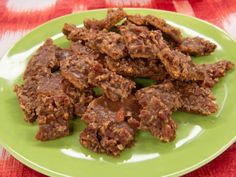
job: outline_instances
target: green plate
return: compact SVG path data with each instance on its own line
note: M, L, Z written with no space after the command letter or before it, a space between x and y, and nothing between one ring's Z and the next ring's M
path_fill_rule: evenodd
M27 124L23 119L23 113L20 108L12 88L15 83L21 83L22 72L23 72L30 55L39 47L46 38L52 37L57 45L64 47L68 46L68 43L61 33L61 28L65 22L77 24L81 24L85 18L103 18L106 13L106 9L90 11L64 16L48 22L35 29L20 40L14 46L0 61L0 140L2 145L14 156L23 163L32 168L50 176L106 177L137 177L146 176L150 177L165 176L176 176L184 174L193 170L205 164L220 154L236 140L236 121L235 117L236 113L235 99L236 100L235 84L236 72L232 71L215 86L213 90L217 98L217 102L219 105L219 110L216 114L207 117L179 112L174 113L173 117L178 124L177 137L175 141L165 144L154 138L147 132L139 132L136 138L137 142L134 147L125 150L119 158L115 158L102 154L96 154L82 147L79 143L79 133L85 126L78 118L74 122L74 131L72 135L58 140L45 142L43 143L35 140L34 136L38 128L36 124ZM207 63L216 61L223 58L230 59L236 63L236 43L224 32L220 29L206 22L190 17L175 13L148 9L126 9L128 13L132 14L139 13L143 15L150 14L165 18L172 24L180 28L186 36L202 36L216 43L218 47L214 54L210 56L193 59L196 63Z

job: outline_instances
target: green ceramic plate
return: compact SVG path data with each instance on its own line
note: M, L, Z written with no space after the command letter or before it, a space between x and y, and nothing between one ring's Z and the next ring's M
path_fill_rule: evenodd
M14 84L22 82L21 77L29 57L42 43L47 37L52 37L57 45L64 47L68 46L68 43L61 33L61 28L65 22L77 24L81 24L85 18L103 18L107 11L103 9L64 16L46 23L35 29L20 40L14 46L0 61L0 140L2 145L14 156L19 160L30 167L43 173L52 176L104 177L137 177L146 176L150 177L165 176L176 176L184 174L193 170L205 164L220 154L236 140L236 121L235 117L236 113L235 99L236 100L235 84L236 72L232 71L215 86L213 90L216 96L219 107L219 111L215 114L211 116L205 117L197 115L177 112L172 115L178 124L177 139L171 143L165 144L155 139L148 132L140 132L137 136L137 142L134 147L125 150L119 158L110 157L106 155L93 153L84 148L80 145L78 140L80 131L84 128L84 124L78 119L73 122L74 126L74 131L72 135L58 140L41 143L35 140L34 136L38 128L36 124L31 125L23 122L23 113L20 108L15 95L12 90ZM126 9L128 13L152 14L164 18L174 25L180 28L186 36L202 36L216 43L218 47L215 53L210 56L193 59L198 63L207 63L216 61L225 58L230 59L236 63L236 43L224 32L218 28L206 22L190 17L175 13L146 9Z

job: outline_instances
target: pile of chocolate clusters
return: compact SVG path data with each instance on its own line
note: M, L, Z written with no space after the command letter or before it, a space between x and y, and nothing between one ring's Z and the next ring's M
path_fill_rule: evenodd
M70 42L70 47L66 49L61 48L53 44L53 40L49 39L38 49L29 62L23 77L24 84L15 88L20 105L25 114L25 121L30 122L37 120L39 127L36 138L42 141L50 140L69 135L71 131L70 124L74 116L79 116L88 126L80 133L80 143L85 147L95 152L102 152L117 156L126 148L134 145L135 134L139 131L148 130L155 137L164 142L169 142L175 140L177 125L171 116L173 112L178 110L196 113L203 115L209 115L216 112L218 107L211 89L227 71L232 69L234 64L226 59L210 64L194 64L190 56L206 56L214 51L217 46L211 42L199 37L189 38L183 38L180 30L170 25L163 19L150 15L145 16L137 15L129 15L121 9L109 9L106 18L101 20L91 19L84 20L84 27L79 28L72 24L65 24L62 31ZM155 80L156 84L142 88L134 80L138 77ZM94 93L94 87L102 89L103 93L99 95Z

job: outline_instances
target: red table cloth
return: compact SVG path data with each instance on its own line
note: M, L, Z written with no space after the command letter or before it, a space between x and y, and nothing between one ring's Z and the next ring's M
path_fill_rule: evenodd
M200 18L216 25L228 32L231 37L236 39L236 0L0 0L0 44L1 48L0 53L0 57L14 44L16 40L20 38L35 27L49 20L66 14L79 12L91 9L114 7L139 7L160 9L182 13ZM184 176L187 177L203 176L222 177L236 177L236 142L231 147L213 161L199 169ZM0 146L0 177L45 177L45 176L27 167L10 155L5 149Z

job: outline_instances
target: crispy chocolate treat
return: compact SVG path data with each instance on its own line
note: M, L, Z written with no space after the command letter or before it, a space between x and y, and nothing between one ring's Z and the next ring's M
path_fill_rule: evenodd
M127 54L125 43L123 38L120 34L113 32L102 32L104 33L99 33L95 38L95 39L89 42L88 45L89 46L93 48L94 50L98 50L100 53L105 54L111 57L112 59L117 60L126 56Z
M94 99L93 92L91 87L87 88L82 91L78 89L71 83L67 80L65 79L63 80L63 84L65 87L65 91L64 89L65 94L69 96L73 101L73 105L74 109L72 110L74 110L73 114L77 116L82 116L86 109L89 103Z
M78 42L71 42L70 46L71 50L75 53L73 54L83 56L85 55L91 59L92 60L97 60L100 56L98 52L90 48L89 47L82 44L81 41L76 41Z
M125 99L130 95L133 88L135 88L135 84L134 82L123 77L119 75L114 72L110 71L107 69L102 67L102 65L98 63L94 63L92 67L92 71L89 73L88 80L91 85L97 86L103 89L104 93L107 97L113 101L116 101Z
M213 43L209 41L199 37L196 37L192 38L185 38L179 47L180 51L187 54L195 56L201 56L208 55L213 52L216 48L217 46Z
M29 122L33 122L35 121L37 117L35 112L36 106L36 90L39 80L43 77L49 76L54 68L58 68L59 64L58 60L57 60L55 55L56 51L56 47L54 46L52 41L51 39L47 39L44 44L40 47L32 57L29 62L23 76L24 84L20 86L16 85L15 87L15 91L17 95L20 106L24 112L25 114L25 121Z
M73 31L77 29L76 25L72 24L65 23L62 29L63 34L66 36L67 36Z
M36 112L36 108L37 110L39 105L40 106L37 100L42 99L41 96L37 95L36 91L39 83L41 83L49 78L53 80L52 73L56 68L59 69L59 64L58 66L59 61L64 61L68 57L72 56L72 52L71 50L59 48L53 45L52 40L48 39L40 49L36 53L32 58L28 64L24 76L24 85L20 86L15 86L15 90L17 94L20 105L23 110L25 114L25 120L29 122L35 121L39 116ZM82 93L74 87L74 86L64 79L63 80L63 87L66 86L67 92L69 96L73 101L72 107L74 107L74 114L81 116L89 102L93 99L92 93L92 89L90 88L87 89ZM45 99L53 101L52 99L47 97ZM59 78L62 79L62 77Z
M151 15L148 15L144 17L146 23L152 26L161 31L170 37L177 42L180 43L182 42L182 35L180 30L168 24L165 20Z
M88 75L90 71L90 64L91 60L88 57L84 56L73 55L65 59L60 61L60 66L61 74L68 80L77 88L81 90L81 91L89 87L88 80Z
M174 48L178 46L182 41L182 37L183 38L180 30L170 25L164 20L154 16L150 15L145 16L137 15L128 15L127 18L128 22L130 22L136 25L141 26L146 26L150 29L148 30L152 30L154 29L162 31L166 44L170 45L169 46L169 47Z
M196 82L199 85L203 87L205 87L212 88L219 80L219 79L225 75L227 71L231 70L234 66L234 64L230 61L224 60L223 60L210 64L205 64L197 65L195 66L199 69L197 70L205 71L205 78L204 80L200 80Z
M106 57L105 62L105 66L110 70L119 74L123 76L132 77L139 77L150 78L156 80L164 80L167 76L168 74L165 69L163 65L157 60L136 59L128 58L123 58L117 61L115 61L111 58L110 57Z
M75 55L78 55L83 58L87 58L91 60L94 60L102 64L104 64L105 59L104 61L105 56L98 51L91 48L86 45L84 45L80 42L82 41L79 41L75 42L71 42L71 43L70 47L72 51L73 51Z
M209 75L210 80L204 81L206 82L202 84L205 85L209 87L213 87L219 80L220 78L225 76L226 72L227 72L233 69L234 65L231 61L225 60L220 60L222 61L218 61L212 64L203 64L203 66L206 70L208 77Z
M143 16L139 15L128 15L127 18L128 21L134 23L136 25L140 26L145 25L145 20Z
M165 142L169 142L175 140L177 125L171 117L172 112L170 108L163 102L162 98L153 96L150 101L148 105L144 107L140 113L141 125L141 129L146 130L147 128L151 132L153 136L158 138L162 141Z
M73 24L69 24L65 23L63 28L62 31L64 33L68 40L75 42L79 41L79 40L87 42L85 41L88 41L93 40L96 36L98 32L98 31L91 29L90 30L83 27L78 28L74 25Z
M122 8L117 8L119 9L108 9L106 18L101 20L92 19L88 19L84 21L84 26L89 29L101 30L104 29L109 29L116 25L116 24L127 16L127 15L123 10Z
M197 65L193 63L190 57L182 53L177 50L172 50L168 48L166 48L160 52L159 55L161 62L164 64L165 68L170 75L175 79L185 81L195 81L199 82L203 86L212 87L218 82L219 78L224 76L227 71L232 69L234 66L232 62L225 60L220 61L212 64L207 64Z
M127 54L125 43L123 37L119 34L114 32L100 31L89 30L84 28L76 28L70 32L66 33L65 33L68 39L77 43L72 43L71 47L74 52L81 54L88 53L89 51L88 46L90 49L90 53L98 53L105 54L116 60L117 59L125 57ZM82 47L80 44L81 42L79 40L83 41L86 45L86 46ZM65 24L64 28L72 28L67 26L69 24ZM85 47L87 46L87 50Z
M84 113L86 111L87 107L89 104L94 98L92 88L87 88L89 89L82 90L84 91L77 95L76 96L74 100L74 114L77 116L81 117Z
M70 126L70 119L74 116L72 115L82 116L86 109L88 104L93 100L92 89L87 89L81 92L77 89L70 83L66 80L58 72L48 77L43 78L39 83L37 89L37 98L36 102L37 104L36 113L38 117L39 130L36 136L37 139L43 141L50 140L58 138L69 135L70 129L69 124Z
M174 140L176 133L177 126L171 117L172 111L173 111L181 107L182 103L180 97L180 93L175 89L174 85L170 82L166 82L161 84L148 87L141 89L136 92L136 97L139 103L142 105L142 109L140 113L140 128L144 130L150 130L154 137L158 137L161 141L168 142Z
M209 115L216 112L218 109L218 107L216 103L216 99L212 92L209 88L202 87L200 86L196 83L190 83L178 82L178 80L175 84L177 88L177 89L181 94L181 99L183 103L181 109L187 112L191 112L198 113L204 115Z
M36 136L37 139L42 141L55 139L64 136L69 135L69 120L72 116L73 112L73 100L67 95L66 95L64 91L65 87L63 83L64 78L58 74L54 74L49 77L46 77L40 80L37 89L37 105L36 112L38 116L39 131Z
M88 104L93 100L93 92L91 87L89 87L85 89L82 91L76 87L66 79L63 79L64 91L66 95L67 95L73 100L73 104L74 110L73 114L77 116L82 116L86 109ZM71 47L72 50L68 49L64 49L58 48L56 51L56 56L59 60L64 62L67 58L72 57L76 54L77 55L83 56L90 57L90 59L97 59L97 55L87 47L80 44L74 50L74 47Z
M44 44L40 47L30 60L24 73L23 80L32 79L32 78L37 79L38 77L45 76L49 75L53 69L58 67L59 65L59 63L56 57L56 47L51 39L47 39Z
M95 152L111 154L115 156L119 156L121 152L126 148L132 146L134 142L134 137L136 132L139 125L139 120L138 116L140 107L135 97L134 96L130 96L122 102L114 102L110 100L103 96L96 99L90 103L87 110L83 116L81 120L85 121L88 125L86 129L80 133L80 143L87 148Z
M176 110L177 108L181 107L181 101L179 100L180 94L176 89L176 88L173 82L168 80L167 80L162 83L157 85L154 85L147 87L141 89L136 92L136 97L138 97L138 99L139 103L143 106L146 106L149 102L149 101L153 96L157 96L160 94L162 94L164 98L168 99L166 100L169 106L172 110Z
M36 112L35 111L36 107L36 103L35 101L37 97L36 98L36 94L37 82L34 83L29 81L27 82L26 82L22 85L21 86L15 85L14 91L16 92L17 96L20 106L24 113L24 120L28 122L34 122L37 118Z
M204 68L201 66L196 65L192 62L190 57L182 53L177 50L172 50L168 48L164 48L159 54L159 57L161 61L164 65L167 71L171 76L173 78L179 80L192 81L205 80L206 76L206 72Z
M128 25L120 27L121 34L124 36L125 43L131 58L141 58L156 59L158 54L163 48L167 47L162 37L162 35L160 31L150 31L145 27L141 26L137 26L133 24L128 24Z

